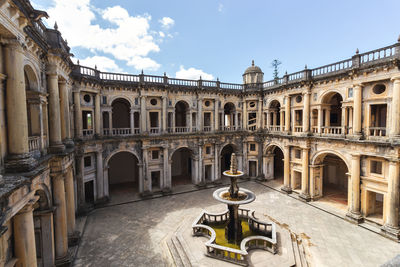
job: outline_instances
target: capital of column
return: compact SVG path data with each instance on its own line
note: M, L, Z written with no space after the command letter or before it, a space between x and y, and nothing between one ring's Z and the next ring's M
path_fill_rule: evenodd
M21 210L19 210L17 214L22 214L32 212L34 208L34 204L38 201L39 197L40 196L35 196L35 197L29 200Z
M362 90L360 89L364 86L360 83L356 84L353 84L353 89L356 90Z
M355 160L360 159L361 155L359 154L351 154L352 159Z
M395 76L391 78L391 82L392 81L396 83L400 83L400 75L396 76Z

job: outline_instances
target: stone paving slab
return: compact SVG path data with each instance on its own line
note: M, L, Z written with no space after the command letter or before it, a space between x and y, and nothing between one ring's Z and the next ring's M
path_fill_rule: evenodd
M200 213L204 209L211 212L219 212L225 209L225 205L217 203L212 197L212 192L216 189L209 189L141 201L123 205L113 206L95 210L88 217L86 226L74 266L171 266L170 258L166 256L163 241L176 230L183 221L192 222ZM396 256L400 250L400 244L392 241L300 201L254 182L246 182L239 185L256 193L256 201L244 207L256 210L256 217L268 221L270 216L282 225L287 225L291 230L305 239L306 250L313 266L380 266ZM200 247L193 254L205 251ZM218 260L214 266L220 266Z

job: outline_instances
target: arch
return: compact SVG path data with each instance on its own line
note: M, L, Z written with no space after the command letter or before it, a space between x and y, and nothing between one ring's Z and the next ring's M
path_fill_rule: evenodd
M226 102L224 105L224 113L227 114L231 114L232 111L233 113L236 109L235 105L233 104L235 103L230 102Z
M263 163L263 168L265 176L266 179L271 180L276 180L279 184L283 184L284 168L284 151L281 145L277 143L270 143L264 150L264 157L265 161Z
M278 102L281 107L282 105L282 104L280 100L279 101L278 97L274 97L274 98L269 99L266 105L269 109L271 105L273 102Z
M111 158L116 154L122 152L128 152L134 155L138 160L139 164L142 164L141 157L139 157L137 152L133 150L125 149L116 149L106 156L103 161L104 170L106 170L108 167L108 163Z
M50 191L47 186L48 185L42 184L40 184L38 189L36 189L35 194L35 195L39 196L39 199L37 203L35 203L39 206L37 206L38 210L49 210L52 206L52 200L51 196Z
M220 156L220 172L221 174L225 171L229 169L230 165L230 161L232 153L237 153L238 151L236 145L232 144L225 144L221 149L219 154Z
M264 155L267 155L269 151L270 152L272 153L274 151L275 147L278 147L283 153L284 151L284 149L280 143L274 142L269 143L265 148L264 151Z
M275 99L274 99L270 101L268 105L269 110L270 109L279 108L281 107L281 104L279 100Z
M136 192L141 191L141 182L139 179L139 158L131 151L121 151L112 154L107 161L107 171L109 190L109 195L113 195L119 197Z
M344 161L349 171L351 166L345 156L339 152L331 150L320 150L322 151L317 151L312 157L310 163L311 161L311 165L317 165L321 163L328 154L332 154L338 157Z
M128 102L130 107L134 106L133 105L133 103L130 98L123 96L119 95L117 96L111 97L110 100L110 106L112 106L113 102L119 99L123 99Z
M341 96L342 100L344 100L345 99L343 95L339 90L335 89L330 89L332 90L325 91L319 98L319 103L323 104L324 103L328 103L329 101L327 102L325 101L330 100L330 99L333 95L338 94Z
M112 107L112 128L130 128L131 126L130 114L131 110L131 106L129 101L128 101L124 98L117 98L116 100L115 98L111 105Z
M171 155L171 185L174 186L191 183L196 183L195 178L195 171L193 171L195 168L193 158L194 154L192 150L188 147L183 146L176 149Z
M27 63L24 67L25 85L26 90L40 91L39 90L39 79L34 67L29 63Z
M189 105L186 101L182 100L179 101L175 103L175 127L186 127L188 126L189 118L188 116L190 116L189 109L190 109Z

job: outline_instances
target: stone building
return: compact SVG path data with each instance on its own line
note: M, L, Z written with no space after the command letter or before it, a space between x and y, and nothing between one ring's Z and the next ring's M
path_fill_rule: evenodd
M203 80L186 80L160 76L108 73L72 63L70 49L58 30L46 28L40 20L47 13L33 9L28 0L5 0L0 3L0 108L0 167L2 176L0 183L0 266L42 266L65 265L72 259L67 248L77 240L75 225L75 213L82 213L111 198L121 189L144 196L172 193L177 186L184 184L206 185L220 180L222 172L229 168L230 153L236 152L240 168L248 179L256 179L282 185L281 189L305 201L324 201L332 204L332 209L345 218L356 223L366 221L381 229L381 233L395 240L399 239L399 161L400 131L400 41L390 46L365 53L357 52L349 59L313 69L306 69L264 83L262 70L253 64L243 73L243 84L236 84Z

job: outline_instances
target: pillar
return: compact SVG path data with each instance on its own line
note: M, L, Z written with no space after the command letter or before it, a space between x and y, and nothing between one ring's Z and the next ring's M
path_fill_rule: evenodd
M203 131L203 117L202 106L203 102L202 99L198 99L198 112L197 116L198 114L197 125L198 131Z
M68 236L70 237L74 235L75 229L75 202L74 187L73 170L71 166L67 171L65 181L65 190L66 200L67 222L67 228Z
M308 201L310 200L309 187L309 148L303 148L302 151L302 175L301 190L301 194L299 195L303 200Z
M134 123L134 112L135 112L131 107L130 114L130 131L131 135L135 134Z
M219 144L217 143L215 143L214 148L214 180L218 180L220 175L220 166L219 149Z
M60 81L59 84L60 94L61 106L60 110L61 114L61 132L62 140L66 143L71 144L70 124L69 103L68 91L67 86L67 82L65 81Z
M168 131L167 126L168 115L167 112L167 96L162 96L162 126L161 124L162 128L161 130L164 134L165 133Z
M146 147L147 148L142 148L143 158L143 178L144 176L143 182L144 194L151 194L152 189L151 178L150 176L149 178L148 166L149 162L148 157L148 148Z
M60 105L60 101L58 83L58 76L56 70L55 71L56 66L50 66L54 69L47 73L48 84L49 100L49 117L50 139L50 149L53 153L62 152L65 148L61 141L61 126Z
M286 95L285 110L285 131L286 133L290 133L290 109L291 111L290 103L291 99L289 95L287 97Z
M351 188L348 189L351 190L351 198L349 204L349 211L346 216L351 220L357 222L357 223L361 221L362 217L361 218L360 207L360 167L361 169L360 162L360 155L356 154L352 154L351 175Z
M77 194L78 212L83 212L85 208L85 191L83 177L84 179L84 162L83 155L79 154L77 154L75 159L76 173L76 182Z
M354 105L353 114L353 135L356 136L361 136L362 134L362 125L361 121L362 107L362 86L360 85L355 85L353 91L354 89L354 102L353 107Z
M75 120L75 136L79 138L83 137L82 136L82 127L83 129L82 122L82 115L80 101L80 93L81 92L77 91L73 93L74 95L74 102Z
M97 180L96 178L97 190L97 197L99 201L105 197L105 193L104 187L105 183L104 178L104 172L102 150L100 150L96 152L96 172Z
M390 136L392 138L398 138L400 135L400 127L399 123L400 119L400 76L399 76L392 78L393 84L393 89L391 105Z
M203 157L202 152L203 148L202 145L199 145L198 148L199 149L198 152L198 177L195 181L194 180L195 184L202 183L204 182L203 171Z
M6 105L8 140L8 152L6 168L9 169L14 169L18 171L23 171L31 169L34 164L34 160L30 158L28 142L28 134L27 111L23 62L23 51L21 46L16 41L5 45L5 60L7 80L6 81Z
M171 176L169 164L168 151L168 145L163 148L163 160L164 184L164 189L162 190L169 191L171 190Z
M284 112L282 111L280 111L280 131L283 132L284 128L284 123L283 125L284 119Z
M235 115L234 113L235 119L234 124L235 128L233 129L238 130L239 128L239 124L240 126L238 119L238 113L236 109L235 111Z
M382 229L388 234L398 239L400 235L399 222L399 184L400 186L399 179L399 162L394 160L389 162L388 189L387 198L385 198L387 202L386 222Z
M257 128L260 129L262 128L262 111L263 99L260 98L258 102L258 107L257 122Z
M215 122L214 126L214 130L217 131L219 130L219 100L217 99L215 99L214 108L214 122Z
M304 92L304 104L303 121L303 132L305 133L309 133L310 131L310 94L311 94L308 90L305 94Z
M68 256L68 249L67 226L67 221L66 202L65 191L64 178L62 174L58 174L57 176L53 177L52 182L53 180L53 201L56 208L54 214L55 236L55 248L56 262L63 262Z
M266 113L267 118L267 122L265 123L267 123L267 127L266 127L269 131L270 129L271 124L272 126L271 121L271 117L270 119L271 116L270 115L271 113L269 109Z
M321 134L322 132L323 115L323 111L321 106L319 107L318 108L318 133Z
M99 93L95 95L95 134L98 135L102 135L101 128L101 112L100 101L100 97L101 97Z
M248 128L247 129L248 123L247 107L247 102L245 100L242 102L243 106L243 128L247 130Z
M15 255L18 259L18 266L28 267L36 267L37 265L36 254L35 235L33 217L33 207L34 201L33 201L27 205L17 214L13 217L14 225L14 241Z
M292 192L291 191L290 182L290 148L289 146L285 146L284 149L284 184L282 188L280 189L288 193Z
M147 128L147 121L146 100L146 96L141 96L141 104L140 108L141 114L140 113L141 117L140 126L141 133L147 133L148 129Z
M112 111L110 111L108 112L109 116L108 115L109 123L109 127L110 135L112 135L112 127L113 129L112 122Z

